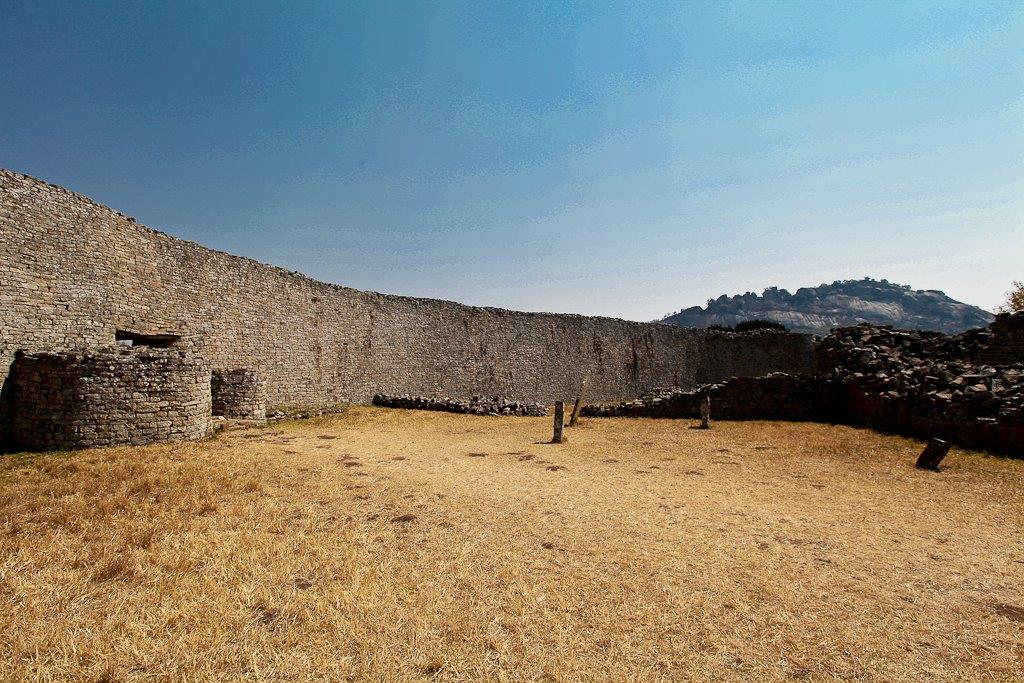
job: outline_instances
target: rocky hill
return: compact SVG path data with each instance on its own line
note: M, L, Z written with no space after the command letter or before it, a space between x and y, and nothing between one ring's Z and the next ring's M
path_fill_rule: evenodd
M831 329L865 322L902 328L954 333L988 325L993 319L992 314L978 307L956 301L937 290L914 290L907 286L866 278L862 280L849 280L798 289L794 294L776 287L767 288L760 296L751 292L731 297L727 295L709 301L706 307L695 306L666 317L663 322L689 327L705 327L713 325L732 326L745 320L762 319L777 321L793 331L827 335Z

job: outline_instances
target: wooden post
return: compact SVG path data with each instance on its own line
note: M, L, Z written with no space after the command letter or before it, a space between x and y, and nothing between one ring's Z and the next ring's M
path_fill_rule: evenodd
M563 441L564 404L562 401L556 401L555 405L554 420L554 431L552 441L552 443L562 443Z
M704 399L700 404L700 424L699 428L704 429L710 429L710 395L705 395Z
M588 386L588 380L585 376L581 382L580 390L573 409L568 427L574 427L576 426L580 410L586 398L586 394Z
M918 458L915 466L920 469L925 469L933 471L939 471L939 465L950 449L950 444L943 440L936 438L932 438L927 445Z

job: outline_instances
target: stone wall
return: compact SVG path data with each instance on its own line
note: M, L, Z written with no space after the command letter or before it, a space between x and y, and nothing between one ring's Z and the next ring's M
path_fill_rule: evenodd
M879 391L865 380L854 380L836 384L837 392L834 421L924 439L935 437L968 447L983 449L1024 458L1024 413L1020 409L996 410L987 409L981 401L957 401L956 406L930 401L924 397L909 395L893 395Z
M11 381L13 399L12 438L14 447L35 450L129 444L137 445L160 441L195 440L211 433L211 404L210 371L204 360L192 353L165 349L128 349L112 348L77 351L20 352L15 359Z
M547 416L547 407L541 404L512 401L499 397L483 397L475 396L468 399L455 399L443 397L394 396L380 394L373 397L372 404L381 407L448 412L466 414L482 415Z
M737 378L687 391L662 391L617 404L587 406L584 415L696 418L702 397L711 396L713 417L721 419L773 419L826 421L860 426L922 438L939 437L958 444L1024 457L1024 358L1017 354L1006 325L1024 317L1001 317L1002 329L976 329L956 335L895 329L865 324L835 330L818 344L818 374L795 376L778 373L758 378ZM1001 358L1010 362L991 364L980 362L979 358Z
M705 387L696 393L711 397L712 419L751 420L778 420L801 421L827 420L830 416L831 388L812 376L773 373L762 377L740 377Z
M211 379L212 407L213 415L246 420L266 420L266 385L255 372L243 368L231 370L213 370Z
M832 419L834 403L831 386L816 376L773 373L759 377L734 377L724 382L706 385L690 390L665 390L648 394L635 400L609 404L587 405L582 412L583 416L612 417L698 418L700 414L700 405L707 396L711 399L711 419L744 420L827 421Z
M1024 356L1014 353L1007 334L1006 325L1024 317L1002 317L989 327L952 335L861 325L835 330L819 344L819 357L828 363L823 370L836 387L835 420L916 437L939 437L959 444L1024 456ZM990 358L1008 362L987 363Z
M1024 312L1012 314L1008 313L997 314L995 320L989 327L991 338L987 348L980 354L978 361L993 365L1002 365L1014 363L1024 363Z
M774 333L735 334L603 318L478 308L442 301L378 294L322 283L292 272L209 249L152 230L85 197L20 174L0 170L0 378L6 378L16 349L39 350L56 346L90 347L112 344L119 331L162 339L203 340L202 354L217 368L250 368L266 380L269 404L310 406L369 401L376 393L462 397L496 395L524 401L572 400L584 374L590 376L590 396L597 400L635 396L656 386L689 387L730 377L808 371L814 360L809 336ZM9 391L0 395L0 427L10 406Z

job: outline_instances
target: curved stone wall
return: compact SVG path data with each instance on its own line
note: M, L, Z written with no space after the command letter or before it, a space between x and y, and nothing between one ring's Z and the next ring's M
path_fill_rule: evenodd
M5 377L15 350L110 345L117 339L141 339L198 349L216 368L250 368L266 381L270 406L317 406L370 401L375 394L465 397L484 395L538 403L573 399L584 375L588 376L592 400L630 398L655 387L690 387L735 376L754 376L776 371L809 372L814 363L810 336L774 333L738 334L589 316L521 312L468 306L445 301L380 294L319 282L290 271L208 249L150 229L83 196L24 175L0 170L0 378ZM0 429L10 402L0 395Z
M223 370L214 369L212 373L211 383L213 415L246 420L266 420L266 385L255 372L245 369Z
M36 450L129 444L138 445L161 441L192 440L203 438L211 432L211 373L204 360L188 352L162 349L129 349L108 348L96 350L20 352L14 362L11 386L13 401L12 437L16 447Z

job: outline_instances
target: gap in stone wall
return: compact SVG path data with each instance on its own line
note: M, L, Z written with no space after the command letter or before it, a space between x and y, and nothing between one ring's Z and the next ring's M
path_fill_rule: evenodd
M167 334L145 334L123 330L116 330L115 335L115 341L118 346L159 348L169 348L177 344L181 339L181 335Z

